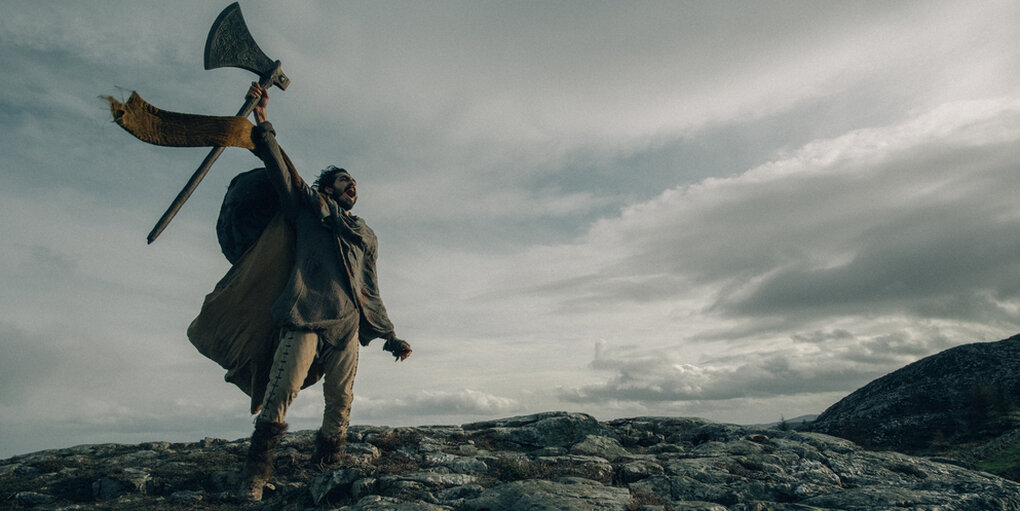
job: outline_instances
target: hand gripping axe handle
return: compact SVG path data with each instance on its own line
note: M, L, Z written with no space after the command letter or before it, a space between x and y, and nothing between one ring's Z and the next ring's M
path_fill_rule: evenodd
M211 27L206 43L204 55L204 66L206 70L224 67L236 67L249 70L260 76L259 84L263 87L276 86L282 90L286 89L290 82L289 78L282 72L280 60L274 61L267 57L252 38L241 13L239 5L235 2L224 9L219 15ZM166 227L190 196L223 151L224 147L215 147L208 154L149 234L147 239L150 245ZM246 101L236 115L246 117L251 113L257 102L256 98L247 97Z

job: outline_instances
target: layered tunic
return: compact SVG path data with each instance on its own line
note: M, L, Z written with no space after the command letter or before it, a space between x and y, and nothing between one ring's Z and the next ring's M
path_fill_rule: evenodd
M272 315L278 327L283 328L315 331L325 342L335 345L348 339L356 330L361 343L366 346L371 340L392 332L393 328L379 294L376 276L377 239L374 233L363 220L342 210L334 200L317 192L289 172L270 123L266 122L254 128L253 137L257 152L266 165L266 173L278 192L284 217L295 233L295 256L288 281L272 307Z
M266 164L266 174L279 194L281 210L269 223L255 244L245 252L205 299L200 312L188 329L189 340L203 354L227 370L225 378L250 396L250 412L257 413L262 404L278 339L276 333L280 328L315 331L324 342L340 347L356 331L362 346L394 330L379 294L376 273L377 239L363 219L347 214L331 199L312 190L298 175L286 155L277 144L272 126L265 123L251 131L256 151ZM322 377L322 368L315 362L302 386L310 386Z

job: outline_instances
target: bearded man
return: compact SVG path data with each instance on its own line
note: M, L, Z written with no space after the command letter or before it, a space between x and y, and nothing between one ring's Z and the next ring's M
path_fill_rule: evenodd
M289 168L289 162L277 143L273 127L267 120L268 92L257 83L253 83L247 95L259 99L254 111L257 124L252 133L255 154L264 162L266 174L278 196L283 219L294 232L294 255L289 277L271 308L272 319L279 331L279 338L242 475L241 496L248 500L261 500L263 489L272 474L272 454L287 427L284 421L288 407L307 381L323 374L325 407L322 424L316 435L311 463L319 468L338 463L349 420L359 347L378 337L385 339L384 349L402 361L412 354L409 344L397 337L379 295L375 269L377 250L376 236L362 219L350 213L358 198L357 182L347 170L331 166L322 171L312 187L306 186Z

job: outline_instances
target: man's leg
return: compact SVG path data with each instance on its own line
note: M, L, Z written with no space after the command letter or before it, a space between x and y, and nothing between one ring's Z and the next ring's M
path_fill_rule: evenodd
M281 332L280 339L274 358L260 414L256 421L275 423L283 423L287 410L299 392L308 374L309 369L314 361L319 338L317 334L310 331L286 330Z
M238 497L244 500L258 501L262 499L263 490L272 475L273 464L273 453L287 427L286 423L275 423L256 421L255 429L250 441L250 445L241 475L241 483L238 489Z
M324 371L324 385L323 389L325 404L322 425L316 436L315 445L311 462L313 466L324 467L339 462L341 453L350 419L350 411L354 396L353 388L357 367L359 351L359 343L356 332L342 347L326 346L320 356Z
M255 431L252 437L242 476L241 497L253 501L261 500L263 488L272 475L272 455L287 426L284 420L288 408L300 390L315 356L318 341L318 337L314 332L302 331L283 331L281 335L279 344L276 351L261 411L256 420Z

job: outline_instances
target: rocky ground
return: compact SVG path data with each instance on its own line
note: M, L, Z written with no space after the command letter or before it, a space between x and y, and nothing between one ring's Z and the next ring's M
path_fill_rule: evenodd
M626 511L733 510L1003 510L1020 508L1020 484L959 466L896 453L866 451L851 442L822 434L736 426L691 418L632 418L600 423L586 414L553 412L464 425L409 428L351 427L344 467L320 472L307 467L314 432L288 433L276 454L277 474L262 503L243 505L230 497L248 441L207 439L194 443L100 444L40 452L0 461L0 508L133 510L138 509L337 509L351 511L447 510L460 511L622 510Z

